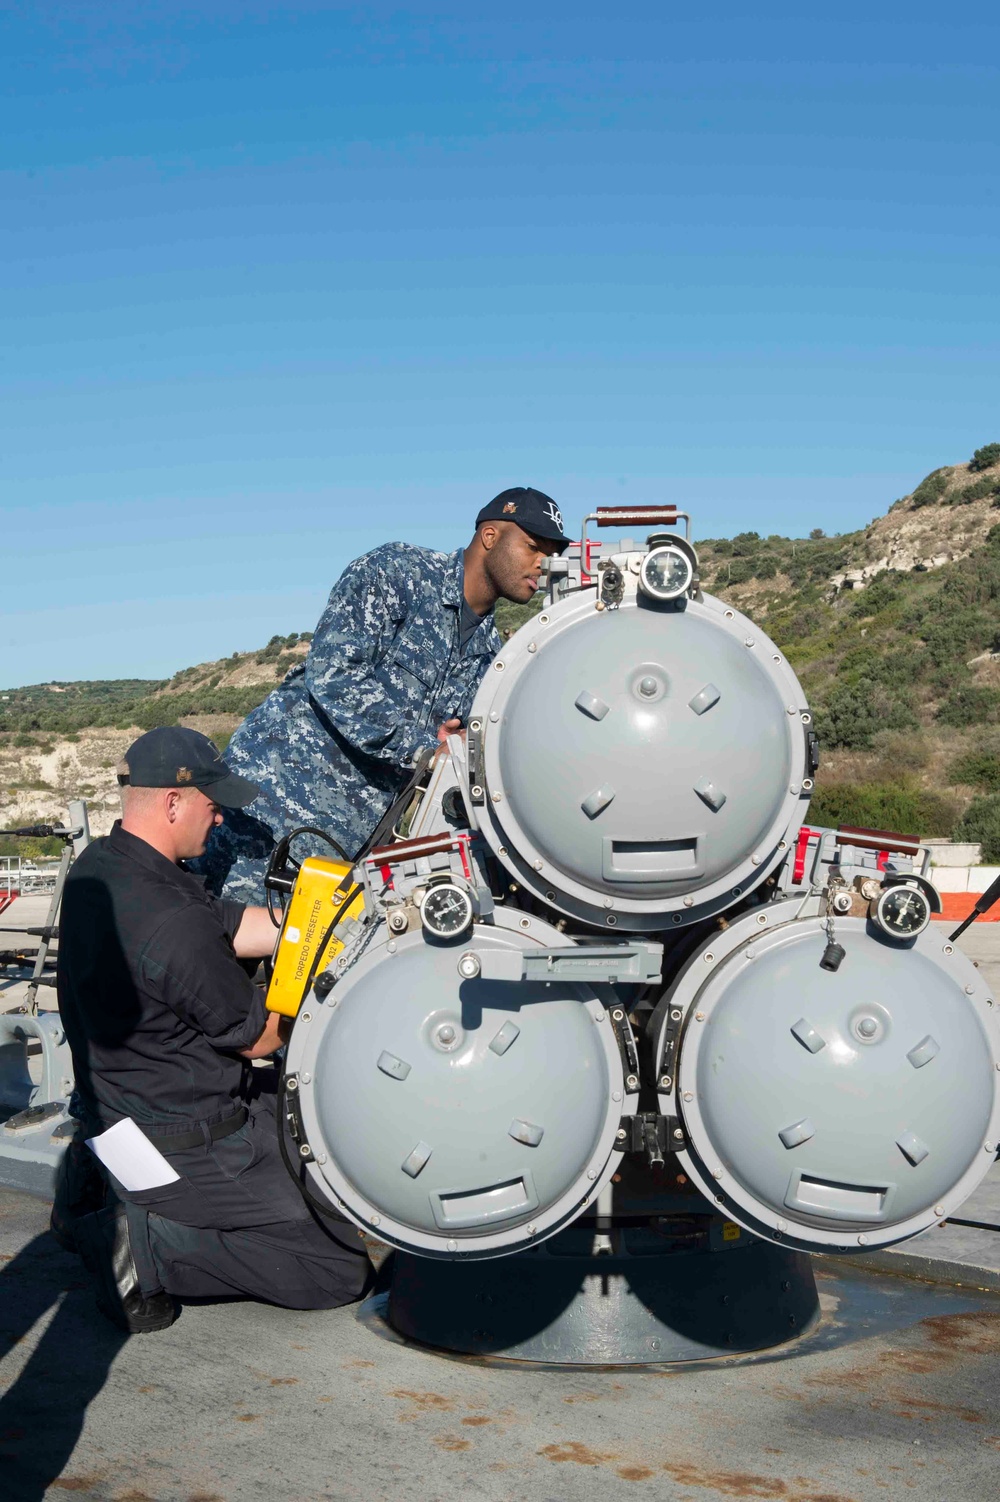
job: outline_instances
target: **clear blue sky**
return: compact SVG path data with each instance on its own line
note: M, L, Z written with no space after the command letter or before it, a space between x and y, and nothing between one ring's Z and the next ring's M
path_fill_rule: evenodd
M998 5L673 3L335 4L160 0L6 4L0 16L0 556L3 566L0 686L82 677L155 676L314 624L331 584L350 557L393 537L449 548L466 541L477 506L509 483L538 484L574 518L599 501L688 502L698 532L848 530L878 514L929 470L998 438L1000 34Z

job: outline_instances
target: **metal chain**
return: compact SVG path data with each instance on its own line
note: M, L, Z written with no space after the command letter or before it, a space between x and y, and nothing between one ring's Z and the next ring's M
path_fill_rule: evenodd
M351 953L349 959L342 954L338 959L336 967L336 979L338 984L363 955L373 940L376 932L380 926L379 920L373 920L368 926L368 931L361 939Z

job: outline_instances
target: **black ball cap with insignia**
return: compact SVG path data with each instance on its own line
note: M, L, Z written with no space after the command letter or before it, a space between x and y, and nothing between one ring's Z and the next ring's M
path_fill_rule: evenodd
M259 795L258 785L232 772L211 740L195 730L179 726L153 728L132 744L118 770L118 784L149 788L173 788L196 787L214 802L225 808L244 808Z
M561 512L552 499L538 490L530 487L513 487L503 491L481 509L476 519L476 527L487 521L512 521L533 536L559 543L560 554L568 546L570 539L564 534Z

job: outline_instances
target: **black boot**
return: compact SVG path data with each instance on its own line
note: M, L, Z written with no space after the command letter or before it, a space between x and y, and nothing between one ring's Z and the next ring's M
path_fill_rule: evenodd
M97 1304L102 1313L117 1326L131 1334L148 1333L168 1328L177 1317L176 1305L169 1295L161 1291L145 1297L140 1287L131 1248L125 1206L116 1202L95 1213L81 1217L76 1226L76 1246L96 1284Z
M77 1252L75 1236L76 1227L81 1217L99 1210L105 1203L106 1185L97 1160L86 1144L86 1134L82 1126L78 1126L57 1167L54 1200L50 1221L50 1229L54 1238L63 1249L70 1252Z

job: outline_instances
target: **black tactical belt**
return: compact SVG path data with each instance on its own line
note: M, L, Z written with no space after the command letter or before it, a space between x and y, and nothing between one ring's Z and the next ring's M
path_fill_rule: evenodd
M155 1137L146 1131L145 1134L152 1145L163 1153L172 1153L202 1146L205 1141L205 1131L201 1129L187 1132L173 1133ZM246 1107L241 1107L238 1111L218 1122L214 1123L207 1128L209 1138L213 1141L218 1141L240 1129L248 1119L249 1114Z

